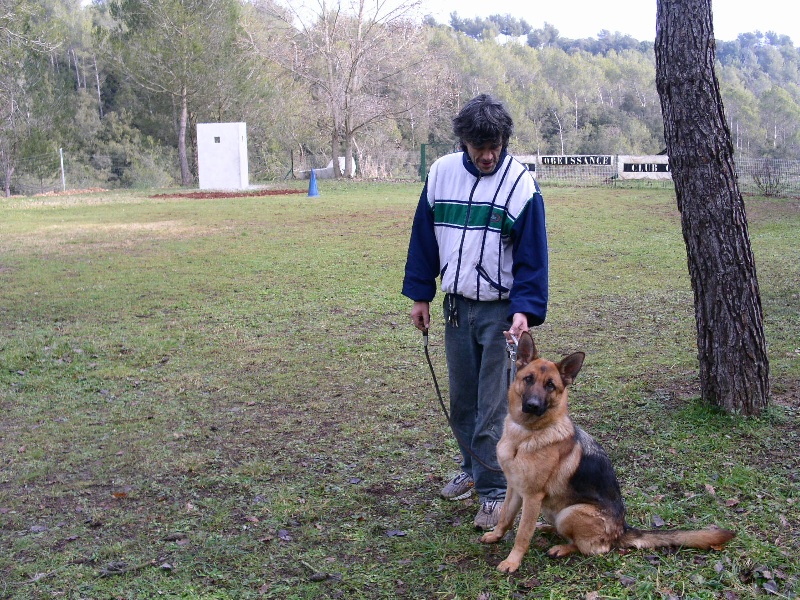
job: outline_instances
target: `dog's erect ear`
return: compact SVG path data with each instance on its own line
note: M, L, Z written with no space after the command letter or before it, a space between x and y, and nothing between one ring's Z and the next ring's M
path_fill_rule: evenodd
M565 385L571 385L581 369L586 355L582 352L576 352L564 358L558 365L558 370Z
M534 360L539 359L538 351L531 335L527 332L523 332L520 336L517 349L517 358L516 365L518 369L520 369Z

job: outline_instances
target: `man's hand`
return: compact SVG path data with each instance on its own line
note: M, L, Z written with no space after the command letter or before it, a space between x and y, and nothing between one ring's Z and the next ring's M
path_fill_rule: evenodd
M421 301L414 302L410 315L411 320L415 327L424 332L424 331L428 330L430 323L430 307L429 302Z
M503 333L513 336L518 339L522 332L529 331L527 316L523 313L514 313L512 320L512 324L508 331ZM509 335L506 335L507 340L510 342Z

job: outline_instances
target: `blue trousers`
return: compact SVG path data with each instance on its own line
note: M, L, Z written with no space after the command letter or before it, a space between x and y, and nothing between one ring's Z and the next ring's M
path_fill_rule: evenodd
M507 410L507 362L506 341L502 332L511 326L508 319L509 301L474 301L461 296L448 294L444 299L445 333L445 346L449 377L450 409L451 425L463 457L462 469L473 477L480 501L505 499L506 482L497 462L496 447L501 435ZM473 458L473 454L485 463L498 471L490 470Z

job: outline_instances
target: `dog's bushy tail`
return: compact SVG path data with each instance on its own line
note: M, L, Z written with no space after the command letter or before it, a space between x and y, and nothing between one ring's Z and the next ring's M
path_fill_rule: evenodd
M627 528L617 542L617 546L621 548L636 548L640 549L672 546L677 547L688 547L706 550L711 549L719 550L736 535L733 531L717 528L698 530L668 530L662 531L654 530L644 531L633 528Z

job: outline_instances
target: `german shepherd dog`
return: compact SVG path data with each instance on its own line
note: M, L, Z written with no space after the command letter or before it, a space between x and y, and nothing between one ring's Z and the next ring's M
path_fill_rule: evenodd
M497 526L481 538L482 543L497 543L511 527L520 509L522 513L513 549L497 569L507 573L515 572L529 547L540 513L552 525L541 528L556 532L569 543L552 546L547 553L551 557L565 557L576 552L591 555L604 553L613 548L652 548L666 546L680 546L704 549L719 549L735 536L733 532L724 529L643 531L628 526L625 521L625 508L616 476L608 455L592 437L572 422L567 411L567 389L581 369L585 355L579 351L556 363L540 358L531 335L523 332L518 345L516 376L509 389L509 405L502 435L497 447L497 457L507 480L506 497Z

